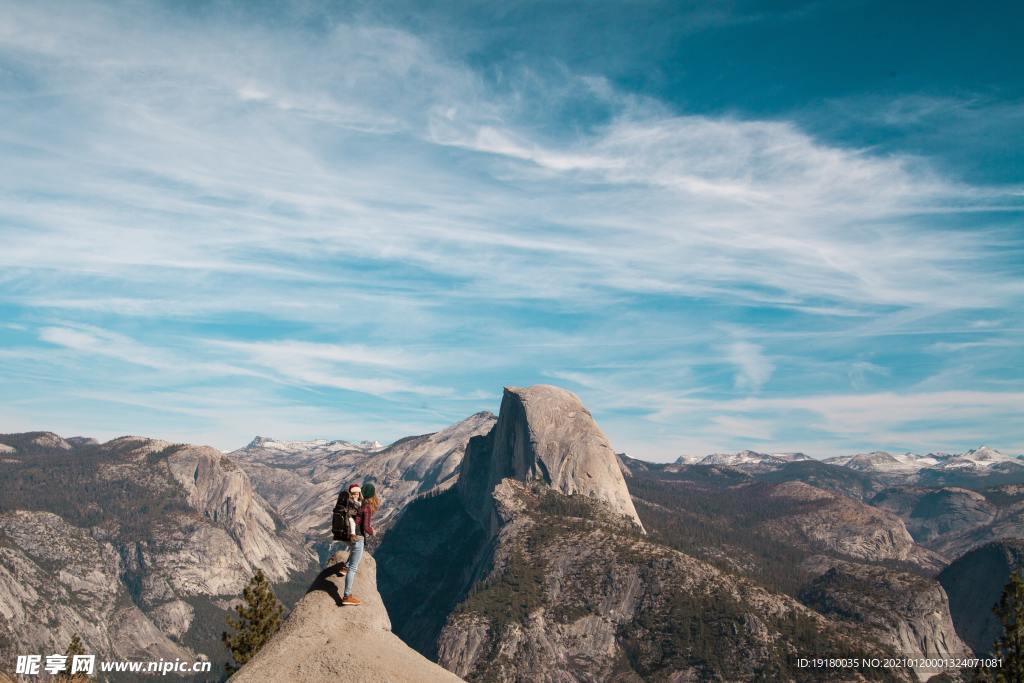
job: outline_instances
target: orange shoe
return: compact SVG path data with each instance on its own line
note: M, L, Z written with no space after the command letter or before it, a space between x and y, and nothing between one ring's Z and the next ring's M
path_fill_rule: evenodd
M352 595L348 595L343 597L341 605L346 606L357 606L362 604L361 600Z

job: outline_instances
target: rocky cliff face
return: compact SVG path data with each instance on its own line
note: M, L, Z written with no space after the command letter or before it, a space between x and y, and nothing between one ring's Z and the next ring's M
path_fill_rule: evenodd
M994 642L1001 634L1003 628L991 610L998 602L1004 586L1009 580L1010 573L1024 571L1024 542L1017 540L1005 540L984 545L969 552L945 568L939 575L938 579L949 596L951 612L957 631L963 640L979 655L990 653Z
M236 598L258 567L279 584L313 568L312 554L250 485L247 475L229 459L213 448L181 445L137 437L124 437L102 444L3 435L0 441L14 444L16 462L1 463L0 509L5 519L0 537L0 552L12 580L0 582L0 608L5 632L36 640L45 636L64 640L55 651L63 652L72 633L79 632L88 652L116 655L127 650L167 657L195 658L197 653L219 656L223 649L216 639L226 601ZM29 644L20 641L0 646L0 656L12 654L8 647Z
M391 632L391 623L376 586L376 564L372 555L364 554L352 592L364 602L359 606L340 606L340 594L345 580L334 575L338 562L345 558L343 554L334 557L303 598L297 603L277 634L231 680L240 683L263 683L267 681L301 681L311 683L326 683L341 680L378 681L400 683L415 682L434 683L453 683L461 679L410 648Z
M528 388L505 388L497 423L486 441L478 440L468 453L459 487L473 514L482 515L489 504L489 494L502 479L510 478L522 481L540 481L555 490L568 495L580 494L602 501L643 529L625 483L619 460L606 437L578 398L569 391L549 385L534 385Z
M178 497L184 505L155 517L133 543L115 530L103 529L119 540L127 577L138 580L138 600L150 607L168 600L194 595L237 595L258 567L275 583L309 567L312 557L296 534L289 531L270 506L254 491L244 471L217 450L207 447L175 446L156 440L127 437L104 444L103 452L116 453L116 458L98 468L101 479L131 477L146 484L145 497Z
M384 448L371 444L353 444L346 442L281 442L258 438L246 447L230 454L251 477L258 491L277 508L290 526L306 535L310 541L326 540L330 521L330 513L339 490L349 482L374 481L382 500L376 526L383 531L390 525L393 515L415 497L436 488L442 489L454 484L469 438L489 432L497 418L485 410L438 432L404 438Z
M910 563L930 572L936 572L946 563L943 557L916 544L900 518L894 514L877 509L849 498L816 488L800 482L789 482L772 487L769 496L785 503L785 507L793 510L792 514L783 514L763 523L765 531L792 544L803 545L817 552L825 550L847 557L873 561L892 560Z
M308 555L301 549L297 535L289 531L273 508L254 491L245 472L232 461L214 449L206 447L187 447L170 451L166 461L168 470L185 493L186 501L192 509L227 532L233 542L226 546L237 546L243 561L249 564L246 581L256 568L261 568L271 581L279 582L307 566Z
M934 542L942 537L959 535L965 531L990 523L996 516L996 508L988 502L981 493L967 489L951 487L928 489L913 487L889 488L881 492L871 501L873 505L891 511L905 520L908 529L917 541L924 544Z
M13 663L16 654L40 654L63 653L76 632L96 652L104 652L116 657L143 659L196 658L188 648L173 640L159 625L159 619L140 610L121 581L121 566L119 551L113 544L95 540L87 529L72 526L55 514L38 511L9 511L0 513L0 653L4 662Z
M950 613L948 598L941 585L933 579L877 566L871 566L817 556L806 564L817 564L822 573L806 585L800 596L803 602L826 616L866 628L881 642L907 658L949 658L969 656L970 650L957 635ZM922 678L939 673L941 669L920 667L916 670Z

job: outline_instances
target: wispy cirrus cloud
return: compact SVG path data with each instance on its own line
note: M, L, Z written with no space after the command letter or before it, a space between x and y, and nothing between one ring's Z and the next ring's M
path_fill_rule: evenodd
M393 261L463 279L484 297L504 291L551 297L594 290L586 284L598 270L612 291L731 296L741 300L806 302L827 297L842 305L880 304L979 305L1020 295L1018 283L983 273L989 287L956 288L965 262L989 256L990 241L953 232L937 242L914 225L913 217L938 209L955 212L1013 200L1013 190L994 196L937 176L913 158L879 158L822 144L788 123L671 116L656 104L605 93L619 114L583 138L568 143L535 137L509 119L509 94L491 90L467 67L446 62L437 49L402 31L339 25L298 52L282 36L235 29L184 35L185 26L129 32L120 46L100 40L118 21L102 11L58 45L41 40L37 49L31 24L7 44L54 60L34 73L42 82L60 77L71 59L82 82L115 89L116 96L102 101L69 151L90 159L62 172L74 192L63 201L7 203L5 214L48 229L15 234L6 263L32 262L62 269L95 269L147 280L158 270L272 278L294 283L322 277L331 286L328 255ZM429 145L456 146L486 155L473 163L490 181L471 181L457 197L450 188L466 183ZM192 58L143 48L184 39ZM125 231L120 215L126 210L140 211L146 225ZM128 90L137 73L161 73L158 83ZM353 137L376 139L382 147L369 157ZM428 143L421 151L393 141L395 134ZM535 183L554 181L558 192L533 195ZM361 109L357 120L317 112ZM384 130L366 130L360 119L391 122ZM326 133L326 150L303 139ZM444 86L433 90L412 87L423 80ZM226 45L240 47L237 59L222 53ZM331 145L354 152L331 158ZM546 287L535 286L542 263ZM193 229L181 225L180 215L190 215ZM286 79L283 73L303 73L302 80ZM502 157L528 166L502 165ZM615 258L627 247L630 261ZM204 68L217 55L217 70ZM106 144L115 136L129 144Z
M41 341L59 346L89 355L96 355L114 358L130 363L153 368L167 368L173 363L167 355L138 344L127 336L90 326L72 328L64 327L44 327L39 330L39 337Z
M400 349L354 345L346 346L292 341L270 342L249 342L210 340L209 345L226 351L244 363L278 375L285 379L313 386L323 386L381 396L404 393L419 394L442 398L456 393L452 388L415 384L386 371L413 369L426 360L422 355L418 359L410 352Z
M736 366L737 370L734 382L736 388L746 390L758 390L767 382L774 370L774 364L765 357L761 348L755 344L745 341L735 341L730 344L727 349L730 361Z

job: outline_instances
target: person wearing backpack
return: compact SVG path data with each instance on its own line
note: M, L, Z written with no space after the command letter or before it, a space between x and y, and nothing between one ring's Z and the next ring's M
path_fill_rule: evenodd
M347 562L341 566L338 574L345 577L344 592L341 604L345 606L356 606L362 604L360 600L352 594L352 588L357 570L363 554L365 538L373 535L372 516L379 504L373 484L368 483L362 487L358 484L352 484L340 493L332 515L332 534L335 541L340 541L348 545L349 555Z

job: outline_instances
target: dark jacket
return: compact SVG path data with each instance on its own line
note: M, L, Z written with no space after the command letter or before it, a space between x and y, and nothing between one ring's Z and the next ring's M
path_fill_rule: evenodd
M375 533L372 526L372 516L373 512L369 504L364 502L356 516L356 520L357 534L367 536L371 536Z

